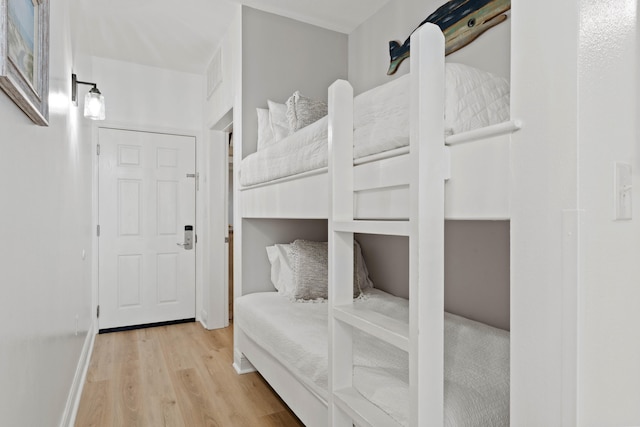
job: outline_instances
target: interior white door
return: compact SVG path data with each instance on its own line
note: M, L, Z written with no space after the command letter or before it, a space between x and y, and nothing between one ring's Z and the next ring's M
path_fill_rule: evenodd
M112 328L195 318L195 241L192 249L179 245L185 243L185 227L195 227L195 137L105 128L99 128L98 140L100 145L99 166L99 279L100 329Z

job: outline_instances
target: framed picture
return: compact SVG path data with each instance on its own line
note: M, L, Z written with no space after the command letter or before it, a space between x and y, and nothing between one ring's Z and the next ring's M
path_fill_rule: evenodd
M49 85L49 0L0 0L0 86L8 95L30 118L34 123L44 126L48 125L49 111L48 99Z

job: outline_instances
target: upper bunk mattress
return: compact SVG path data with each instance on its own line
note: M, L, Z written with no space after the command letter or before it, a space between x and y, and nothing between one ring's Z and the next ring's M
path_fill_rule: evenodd
M444 348L444 409L445 425L453 427L509 426L509 333L465 318L445 313ZM264 292L246 295L236 299L236 325L252 340L276 358L309 389L326 401L328 386L328 331L327 304L292 302L277 292ZM402 425L408 425L409 403L409 383L408 354L363 332L354 331L354 387L365 397L383 410ZM408 301L375 289L368 289L354 304L402 321L408 322Z
M481 70L461 64L447 63L446 68L445 107L445 134L450 135L508 121L510 117L509 100L510 94L508 80ZM410 79L408 74L354 97L354 155L356 159L409 145L409 117ZM245 157L240 165L240 184L245 187L326 167L328 156L327 116L269 146Z

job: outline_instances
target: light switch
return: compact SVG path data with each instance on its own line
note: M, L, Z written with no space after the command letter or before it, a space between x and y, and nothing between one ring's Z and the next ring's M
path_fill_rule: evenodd
M630 164L624 163L616 162L614 166L614 220L632 220L632 169Z

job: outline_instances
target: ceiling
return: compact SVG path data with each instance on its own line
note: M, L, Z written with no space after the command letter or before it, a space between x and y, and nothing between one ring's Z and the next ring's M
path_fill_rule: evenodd
M387 0L87 0L75 0L71 18L75 51L80 53L198 74L204 73L215 50L220 44L239 5L245 5L268 12L274 13L333 30L348 34L385 4Z

